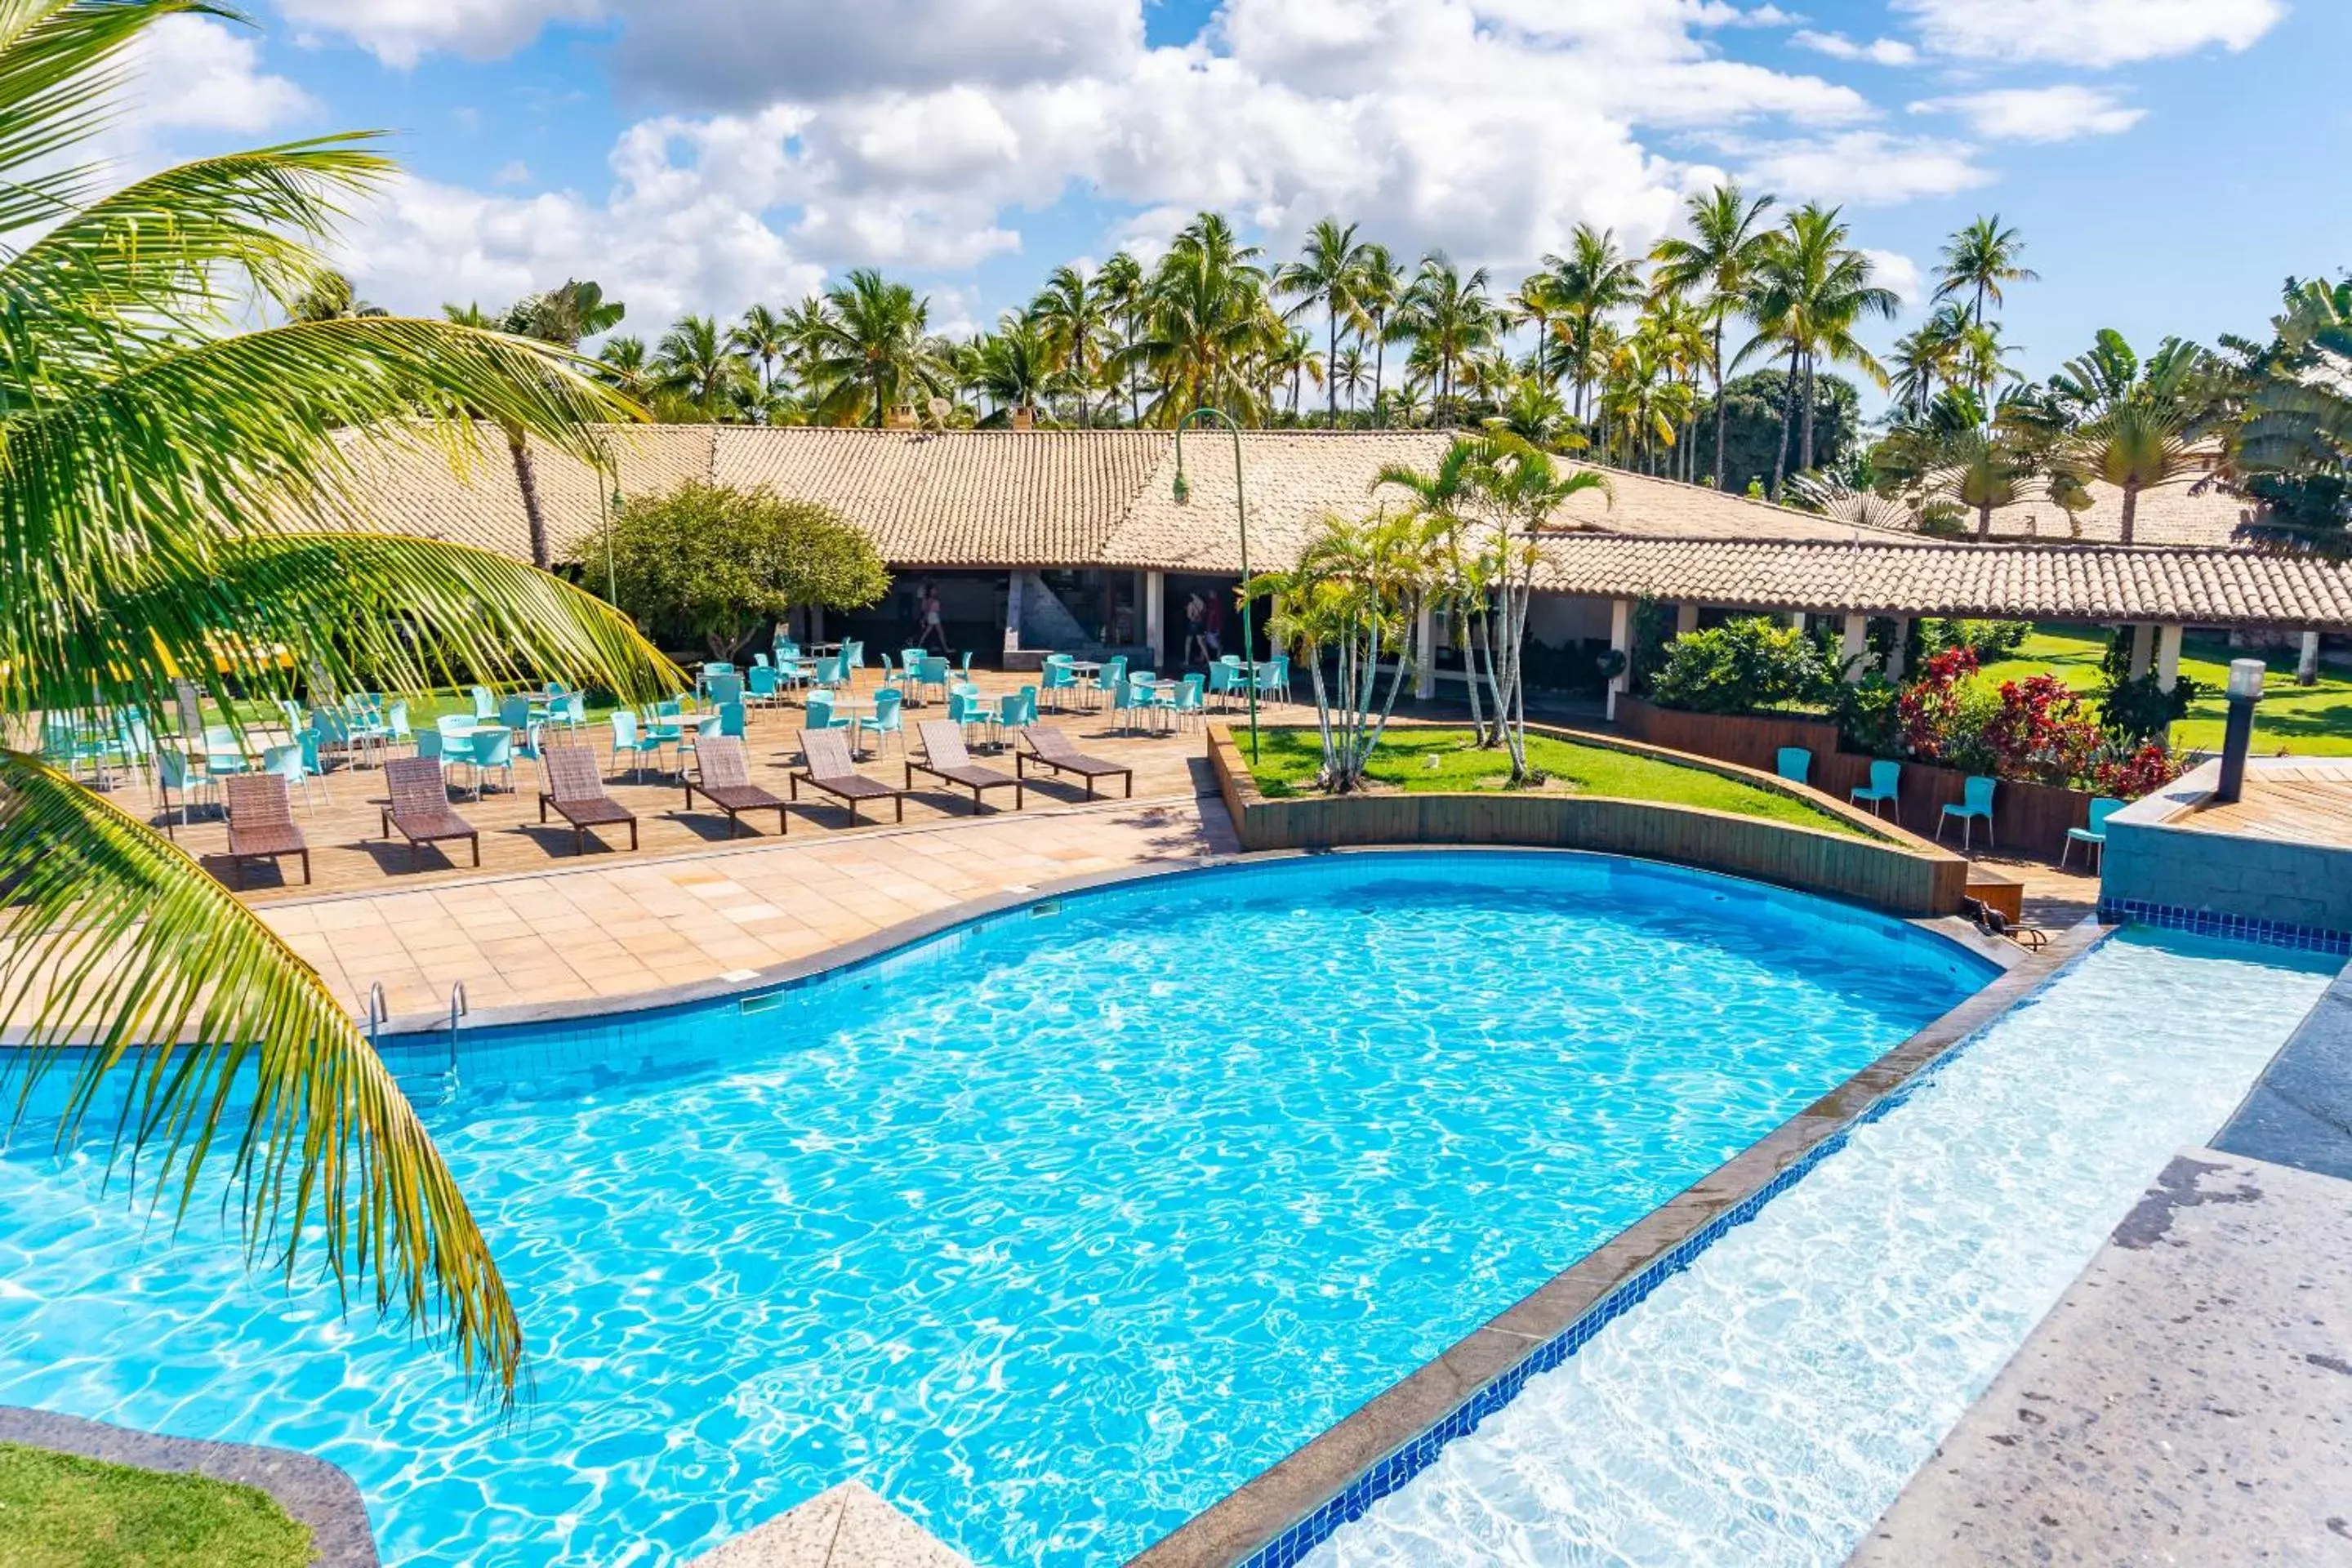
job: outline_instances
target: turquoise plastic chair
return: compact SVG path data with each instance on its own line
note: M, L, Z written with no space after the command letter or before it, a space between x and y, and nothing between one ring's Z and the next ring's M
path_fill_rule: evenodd
M1798 747L1783 747L1779 749L1776 758L1776 773L1781 778L1802 784L1808 784L1811 754L1808 749Z
M2061 868L2064 868L2073 844L2080 841L2087 846L2086 855L2094 870L2098 870L2102 863L2108 818L2127 803L2116 797L2095 797L2089 804L2087 826L2068 828L2066 840L2062 846Z
M173 794L178 793L180 825L188 825L191 803L199 795L213 795L217 805L216 788L209 775L194 772L187 755L174 747L155 752L156 785L168 835L172 832Z
M922 664L926 657L926 650L919 647L902 648L899 652L899 664L909 681L917 679Z
M1895 808L1899 821L1898 790L1901 764L1895 761L1878 760L1871 763L1868 785L1854 787L1850 793L1851 802L1870 804L1875 816L1882 803Z
M575 731L584 728L586 723L584 694L576 692L565 693L551 705L550 721L562 723L568 729Z
M1079 683L1066 656L1054 655L1046 659L1041 671L1041 692L1048 698L1050 706L1057 712L1062 710L1063 700L1059 693L1076 690Z
M822 689L813 689L806 700L806 710L803 727L811 730L846 729L853 727L851 718L835 714L831 694Z
M1970 775L1964 780L1962 803L1943 805L1937 822L1937 837L1938 842L1947 822L1954 818L1961 819L1963 826L1963 853L1969 846L1973 820L1980 819L1986 821L1989 847L1998 847L1993 834L1993 803L1998 781L1989 776Z
M1279 696L1285 702L1292 700L1290 658L1284 653L1257 666L1257 691L1261 698Z
M960 673L962 679L969 681L971 678L971 668L974 654L967 650L962 656L960 669Z
M505 773L507 787L510 794L514 788L513 758L513 731L501 728L495 730L478 731L474 735L470 760L472 764L474 797L478 800L483 791L485 775L493 771L501 771Z
M297 786L301 790L305 805L315 811L315 804L310 793L310 780L315 776L324 782L324 772L316 767L315 743L306 734L304 741L265 748L258 772L278 776L287 781L289 795Z
M228 726L206 726L204 731L205 773L215 778L249 772L249 763L236 731Z
M1234 693L1243 689L1238 663L1222 660L1209 665L1206 673L1206 691L1209 696L1219 700L1217 705L1221 710L1226 706L1226 700Z
M452 749L450 742L454 742L457 750L470 745L471 733L481 721L467 714L448 714L438 716L436 721L436 729L443 738L445 752Z
M442 763L446 772L447 764L447 749L444 733L437 728L416 732L415 736L415 754L420 759L434 760Z
M756 669L772 668L770 654L763 652L752 654L752 668Z
M1140 690L1129 680L1121 678L1111 689L1111 709L1114 725L1123 732L1130 731L1137 727L1136 714L1148 712L1150 703L1149 696Z
M716 733L721 736L744 738L746 734L746 710L743 703L739 700L717 703L716 710L718 715Z
M544 763L544 744L542 738L545 723L533 723L527 728L523 739L513 746L512 754L514 758L537 763Z
M1039 705L1040 689L1034 685L1024 685L1019 689L1023 702L1021 723L1024 726L1039 722Z
M648 755L657 755L666 743L654 736L641 731L636 713L625 709L615 709L610 716L613 742L614 767L617 771L625 755L631 759L632 778L641 778L644 769L644 760Z
M948 693L950 667L947 659L941 656L926 655L921 658L919 682L920 689L926 693L936 687L944 701Z
M1114 697L1126 687L1128 658L1124 656L1118 656L1103 664L1094 689L1096 692Z
M701 672L706 678L716 675L731 675L737 673L737 667L730 661L707 661L701 667Z
M744 677L730 672L721 672L715 675L706 673L704 684L707 700L715 709L741 701L745 689Z
M485 686L474 685L470 692L474 716L478 721L489 721L496 717L497 709L493 693Z
M414 746L415 734L412 727L409 702L404 699L390 703L385 711L383 740L387 747Z
M498 721L510 731L520 732L528 730L531 724L530 700L527 696L512 695L501 699L499 707Z
M865 721L865 727L877 734L897 736L903 755L905 751L903 706L904 693L893 686L877 690L874 700L875 710L871 719Z
M778 670L761 663L748 672L747 700L754 704L770 707L775 706L781 701L782 678Z
M1205 722L1205 676L1196 672L1185 676L1181 683L1169 697L1168 705L1171 710L1172 721L1180 727L1188 722Z

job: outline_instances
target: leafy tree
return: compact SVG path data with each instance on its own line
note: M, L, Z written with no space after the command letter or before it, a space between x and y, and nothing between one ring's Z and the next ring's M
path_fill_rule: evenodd
M1661 706L1705 713L1742 713L1821 700L1835 681L1835 673L1826 668L1817 646L1806 634L1783 623L1763 616L1740 616L1716 626L1681 635L1668 646L1666 662L1652 680L1652 696Z
M1786 371L1771 368L1735 377L1725 384L1723 397L1727 430L1726 486L1735 495L1763 489L1779 466L1775 448L1784 448L1788 427L1785 410L1790 386ZM1851 459L1860 448L1861 423L1859 394L1853 384L1836 374L1817 374L1811 388L1812 415L1816 429L1816 467L1830 471ZM1702 400L1695 415L1701 424L1714 417L1714 405Z
M289 319L296 322L311 323L337 320L388 316L390 312L376 305L358 299L352 280L341 272L321 271L310 285L302 289L288 305Z
M341 213L381 190L397 170L352 134L200 159L108 188L92 139L122 109L116 94L155 23L188 5L27 0L0 30L0 174L7 184L0 272L11 307L0 376L0 737L42 715L133 706L165 714L183 674L214 699L296 697L298 689L427 690L462 667L484 680L559 677L648 699L678 678L625 619L581 592L504 557L442 541L294 529L290 519L356 516L362 500L351 444L424 439L462 453L479 417L593 462L595 422L628 412L560 348L444 321L346 315L240 331L250 300L291 300L318 285ZM113 1172L177 1222L215 1203L242 1231L253 1265L282 1279L315 1259L342 1295L450 1342L465 1372L510 1399L525 1356L522 1334L493 1257L425 1129L340 999L256 915L156 832L43 761L0 740L0 888L7 889L7 945L0 954L0 1025L26 1047L7 1052L17 1116L37 1080L61 1071L70 1079L61 1141L83 1137L88 1115L120 1094L131 1113L112 1121Z
M1697 296L1712 344L1706 362L1711 374L1716 429L1712 482L1718 490L1725 488L1728 413L1723 395L1725 336L1728 319L1745 306L1755 273L1770 242L1762 219L1776 199L1768 193L1749 199L1735 183L1689 196L1685 206L1690 237L1670 237L1658 242L1652 253L1654 288L1674 296Z
M1113 254L1096 273L1096 287L1107 310L1117 318L1120 329L1118 340L1101 368L1108 384L1115 387L1123 382L1129 402L1129 422L1141 424L1140 375L1141 362L1132 352L1139 338L1145 308L1145 275L1136 258L1124 250Z
M793 347L793 330L791 319L763 304L754 303L727 332L727 348L758 367L760 386L764 392L774 390L777 365L789 356Z
M1385 346L1396 337L1395 317L1406 285L1402 269L1387 247L1376 242L1365 242L1361 247L1361 258L1352 296L1362 324L1362 336L1373 345L1374 362L1372 394L1376 422L1385 423L1381 401L1384 389Z
M2034 280L2038 275L2020 261L2026 246L2015 227L2003 227L1997 214L1990 217L1980 216L1950 237L1941 248L1935 301L1969 300L1966 325L1977 334L1976 347L1981 347L1987 303L2002 304L2004 284ZM1980 400L1990 399L1993 376L1979 356L1969 369L1969 384ZM1967 331L1952 332L1953 341L1967 342Z
M887 592L889 577L870 536L817 503L782 499L763 487L750 489L690 480L663 494L627 500L612 522L613 578L617 603L640 623L660 633L698 637L714 659L732 658L761 627L803 606L849 611L872 605Z
M1589 223L1576 226L1566 255L1544 255L1541 273L1523 283L1519 297L1545 308L1573 389L1573 414L1581 424L1588 416L1588 395L1606 358L1600 349L1600 335L1612 313L1637 306L1644 295L1638 265L1620 250L1612 230L1596 228Z
M2231 341L2241 358L2236 373L2243 411L2242 422L2230 436L2229 472L2234 488L2263 502L2265 531L2340 548L2346 526L2352 523L2352 277L2336 282L2287 280L2284 312L2273 319L2273 339L2263 346Z
M978 342L971 384L998 405L1000 424L1013 409L1039 409L1058 395L1083 386L1083 383L1064 368L1064 362L1050 342L1045 326L1037 320L1008 312L1000 320L998 330Z

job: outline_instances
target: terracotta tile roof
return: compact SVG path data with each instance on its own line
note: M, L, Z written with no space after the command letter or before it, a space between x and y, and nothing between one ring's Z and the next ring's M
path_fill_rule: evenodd
M2086 545L1668 541L1568 535L1546 542L1541 584L1563 591L1613 597L1653 597L1767 609L2177 622L2198 625L2294 627L2352 625L2352 564L2249 550Z
M2185 482L2141 491L2136 509L2134 539L2137 544L2221 547L2231 543L2237 527L2251 516L2251 504L2212 488L2201 491ZM2122 491L2100 480L2090 485L2095 505L2079 515L2080 534L2070 535L2067 514L2046 500L2024 501L1994 510L1992 537L2018 541L2119 542Z
M918 432L816 428L719 427L712 471L721 483L770 486L781 495L826 503L871 531L887 561L910 566L1077 564L1099 561L1106 540L1172 443L1166 433L1144 431Z

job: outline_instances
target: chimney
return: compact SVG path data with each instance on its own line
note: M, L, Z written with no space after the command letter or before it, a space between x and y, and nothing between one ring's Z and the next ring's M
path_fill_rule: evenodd
M1027 405L1015 405L1010 410L1011 428L1016 431L1028 431L1034 428L1034 409Z

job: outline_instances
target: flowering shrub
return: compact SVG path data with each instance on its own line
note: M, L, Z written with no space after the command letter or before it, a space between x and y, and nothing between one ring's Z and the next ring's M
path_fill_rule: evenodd
M2182 770L2178 760L2162 743L2149 742L2128 752L2111 752L2095 763L2089 782L2097 794L2134 801L2178 779Z
M1924 663L1916 679L1899 695L1897 710L1904 746L1914 755L1927 762L1946 762L1956 749L1967 749L1958 726L1971 679L1979 667L1975 653L1967 647L1951 647L1935 655Z
M1996 776L2064 786L2087 774L2105 746L2102 731L2077 693L2057 678L2046 673L2021 681L2004 682L2000 692L2000 707L1984 726L1983 740L1992 753Z

